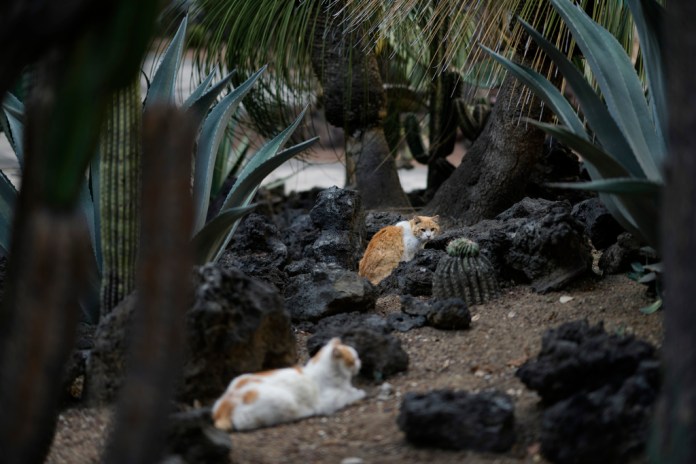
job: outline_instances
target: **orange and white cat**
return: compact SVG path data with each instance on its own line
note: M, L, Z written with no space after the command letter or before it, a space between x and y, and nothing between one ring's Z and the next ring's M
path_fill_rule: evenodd
M212 412L215 427L225 430L233 429L241 431L287 422L311 416L330 414L364 397L365 392L352 386L350 379L360 371L361 363L355 348L342 344L340 338L333 338L303 366L298 366L273 370L252 374L243 374L233 379L226 391L214 404Z
M439 216L414 216L410 221L402 221L394 225L387 226L379 230L371 239L359 264L359 275L367 278L372 284L376 285L385 278L398 266L399 262L413 259L417 251L423 248L426 242L435 237L441 231L438 222Z

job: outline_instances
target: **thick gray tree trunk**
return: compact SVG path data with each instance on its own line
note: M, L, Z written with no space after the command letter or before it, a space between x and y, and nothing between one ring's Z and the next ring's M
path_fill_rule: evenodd
M693 20L696 16L696 3L691 0L673 0L667 5L667 23L668 79L668 103L670 111L669 143L670 147L666 168L666 183L662 206L662 245L666 283L665 302L665 331L663 355L665 377L655 422L651 457L653 463L696 463L696 311L694 307L696 296L696 158L696 138L693 133L696 126L696 96L693 79L694 73L693 59L696 54L696 37L693 33Z
M458 219L468 224L473 224L483 219L492 218L522 198L531 171L541 156L544 138L544 133L520 119L526 117L538 119L542 110L536 98L523 106L528 91L514 78L508 75L504 80L491 115L482 133L476 140L452 175L441 186L425 210L425 214L438 214L442 216Z

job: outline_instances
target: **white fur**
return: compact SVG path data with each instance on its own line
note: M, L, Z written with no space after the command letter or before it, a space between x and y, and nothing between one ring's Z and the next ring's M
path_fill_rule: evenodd
M404 231L402 232L404 249L400 261L409 261L413 259L418 251L424 248L426 242L432 239L437 234L433 231L427 230L419 237L413 234L411 223L409 220L405 221L397 222L396 226L400 227Z
M365 392L352 386L351 379L360 369L360 361L356 351L351 347L342 344L338 338L333 338L302 368L289 368L279 369L267 375L244 374L232 380L226 391L216 402L213 407L216 428L227 428L232 426L237 430L248 430L304 418L309 416L330 414L364 397ZM352 366L347 365L336 350L345 350L356 360ZM225 402L231 403L233 408L229 417L222 417L219 410ZM245 404L243 396L253 390L258 394L255 401Z

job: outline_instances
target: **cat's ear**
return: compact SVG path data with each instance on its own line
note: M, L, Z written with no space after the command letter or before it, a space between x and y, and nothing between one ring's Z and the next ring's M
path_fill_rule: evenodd
M431 219L432 221L437 222L439 221L439 215L434 215L436 216L432 216Z
M418 215L414 215L411 220L412 221L417 224L421 222L420 217Z
M332 351L332 355L333 359L341 359L343 356L343 354L339 347L335 346Z

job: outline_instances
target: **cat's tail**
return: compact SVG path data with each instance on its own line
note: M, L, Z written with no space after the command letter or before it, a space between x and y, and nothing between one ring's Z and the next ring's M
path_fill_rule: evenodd
M212 409L212 417L214 422L214 426L219 429L228 431L232 429L232 417L235 405L230 397L224 396L217 400Z

